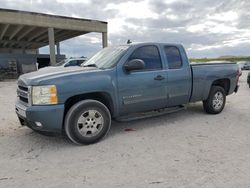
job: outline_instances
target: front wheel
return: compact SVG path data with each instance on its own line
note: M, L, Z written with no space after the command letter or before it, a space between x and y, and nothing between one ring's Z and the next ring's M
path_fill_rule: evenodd
M73 142L77 144L91 144L97 142L105 136L108 132L110 128L111 124L111 117L110 113L108 109L105 105L98 101L94 100L84 100L77 103L71 107L67 114L65 118L65 124L64 124L67 137Z
M224 88L223 88L219 86L212 86L208 97L207 100L203 101L203 107L205 111L206 112L210 114L217 114L221 112L224 108L226 100L226 94Z

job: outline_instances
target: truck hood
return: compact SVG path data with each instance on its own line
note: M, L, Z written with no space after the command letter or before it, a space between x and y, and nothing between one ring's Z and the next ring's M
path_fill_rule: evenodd
M24 83L20 85L24 85L23 84L30 86L28 85L37 85L42 81L48 80L52 78L58 78L66 76L68 76L76 74L89 72L96 71L100 71L100 70L94 67L85 67L73 66L71 67L48 67L42 68L37 71L25 74L20 76L18 81L20 84L20 82Z

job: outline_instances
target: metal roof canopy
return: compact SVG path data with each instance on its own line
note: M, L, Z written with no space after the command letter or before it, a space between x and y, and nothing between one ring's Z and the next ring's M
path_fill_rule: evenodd
M51 59L51 64L55 63L55 44L58 44L59 48L59 42L91 32L97 32L102 33L102 43L103 47L107 47L107 22L85 19L53 15L31 12L14 10L6 9L0 9L0 48L19 49L25 50L26 49L37 49L49 45L50 49ZM57 51L60 53L60 50Z

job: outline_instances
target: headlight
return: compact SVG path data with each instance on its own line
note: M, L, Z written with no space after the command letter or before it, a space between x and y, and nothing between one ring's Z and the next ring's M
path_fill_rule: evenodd
M46 86L33 86L32 89L32 104L35 105L45 105L56 104L58 103L57 94L57 89L55 85L48 85Z

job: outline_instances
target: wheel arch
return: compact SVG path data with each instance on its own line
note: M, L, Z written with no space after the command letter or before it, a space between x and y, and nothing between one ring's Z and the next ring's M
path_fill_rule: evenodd
M64 118L70 108L75 104L80 101L88 99L96 100L102 103L109 109L111 116L112 117L113 117L115 112L114 103L110 94L106 92L90 92L92 93L87 93L75 95L68 98L65 103Z
M210 87L210 91L213 85L214 86L219 86L223 88L225 91L227 96L229 94L230 88L230 79L226 78L221 78L223 79L218 79L213 81Z

